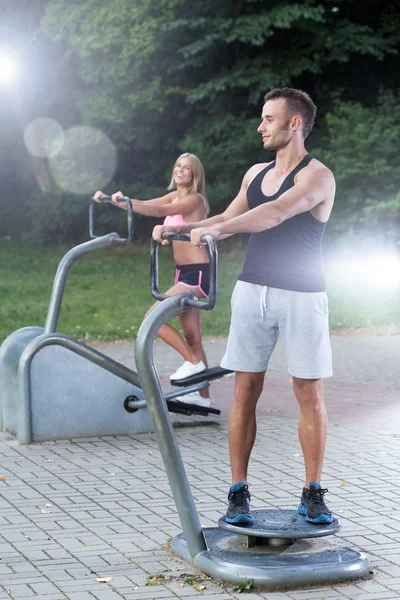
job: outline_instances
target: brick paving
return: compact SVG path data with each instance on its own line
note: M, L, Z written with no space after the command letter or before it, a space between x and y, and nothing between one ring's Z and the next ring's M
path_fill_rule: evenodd
M325 384L330 423L324 470L323 485L329 488L329 505L341 520L343 529L335 537L336 543L364 551L372 562L373 574L368 578L342 584L296 589L270 590L259 586L244 594L203 576L193 587L185 576L196 573L193 568L171 555L168 549L169 539L180 531L180 525L154 434L65 440L21 446L8 434L0 434L0 491L0 600L46 600L189 599L228 600L244 598L248 600L373 600L400 599L400 484L399 335L366 335L332 336L335 376ZM286 371L282 348L278 346L260 403L257 439L250 466L250 483L254 508L269 507L293 508L297 506L303 478L303 465L297 435L297 407L292 398L290 378ZM204 526L214 526L225 505L230 478L226 425L234 378L228 377L212 385L212 395L223 414L217 419L175 417L176 432L201 521ZM156 362L164 384L170 371L180 364L180 357L158 342L154 345ZM111 344L103 350L126 364L133 364L132 344ZM211 364L216 364L223 352L224 340L206 340L207 353Z

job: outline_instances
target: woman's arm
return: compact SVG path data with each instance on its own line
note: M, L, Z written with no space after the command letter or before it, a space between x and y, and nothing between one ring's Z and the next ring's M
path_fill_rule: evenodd
M132 202L139 202L144 205L147 206L153 205L158 206L162 206L171 203L172 201L176 196L177 192L173 191L161 197L158 197L153 199L145 200L135 199L131 199Z
M197 208L200 202L204 202L198 194L187 196L179 200L172 202L172 198L176 197L176 192L173 192L165 197L172 196L167 202L162 203L158 203L159 199L155 199L157 203L150 203L153 201L143 201L131 199L132 209L136 213L152 217L161 217L169 215L183 214L191 212ZM118 202L118 198L123 195L120 191L112 195L112 203L122 207L122 204Z
M162 197L146 200L141 200L130 198L133 212L149 216L158 216L159 209L164 206L169 206L174 198L176 197L176 192L171 192ZM127 210L126 203L121 198L125 195L120 191L119 191L111 195L112 204L120 208Z

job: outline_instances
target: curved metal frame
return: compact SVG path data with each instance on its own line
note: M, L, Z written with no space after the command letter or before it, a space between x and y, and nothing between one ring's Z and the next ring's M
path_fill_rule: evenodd
M139 388L141 387L137 373L98 351L72 338L63 334L55 333L50 334L44 333L31 341L24 350L19 361L18 372L21 393L20 400L21 404L19 412L19 416L18 441L22 444L29 444L33 441L32 422L31 391L31 380L30 378L31 366L34 356L43 348L50 345L55 345L63 347L99 366L113 374ZM135 402L135 409L146 407L146 402L144 398Z
M127 218L128 234L127 238L121 238L121 242L131 242L133 237L133 214L132 205L131 201L129 197L124 196L123 199L127 206ZM98 238L94 231L95 217L95 205L99 203L92 199L89 206L89 234L92 239ZM111 196L102 196L100 204L108 203L114 205L111 200Z
M56 331L62 300L69 271L73 263L82 256L117 244L126 243L126 240L122 239L117 233L113 232L81 244L73 248L66 253L61 260L58 266L53 285L45 326L45 333L52 333Z

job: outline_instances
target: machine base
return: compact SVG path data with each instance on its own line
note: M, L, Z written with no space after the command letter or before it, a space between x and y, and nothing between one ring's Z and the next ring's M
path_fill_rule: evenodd
M365 555L349 548L338 548L324 537L312 542L302 539L283 549L269 545L253 548L246 548L245 543L237 535L218 528L205 528L204 532L208 550L199 553L195 558L191 557L185 540L182 533L173 539L171 547L172 551L181 558L191 563L204 573L221 580L238 584L252 579L254 583L274 586L308 585L347 581L366 575L370 570L370 563Z

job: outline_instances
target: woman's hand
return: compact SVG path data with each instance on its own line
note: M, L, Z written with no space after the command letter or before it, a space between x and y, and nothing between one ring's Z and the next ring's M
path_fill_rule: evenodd
M96 191L96 192L93 196L93 200L100 203L103 196L105 196L104 192L100 191Z
M162 234L165 232L169 232L174 231L174 227L170 226L158 225L156 225L153 230L152 236L154 240L162 244L163 245L167 245L171 242L170 241L162 238Z
M117 193L112 194L111 199L112 204L120 208L127 210L127 208L126 204L124 200L124 195L121 191L115 192Z

